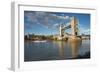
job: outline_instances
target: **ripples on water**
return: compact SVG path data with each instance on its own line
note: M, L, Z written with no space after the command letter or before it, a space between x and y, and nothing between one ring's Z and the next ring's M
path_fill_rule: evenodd
M73 40L75 41L69 41L71 42L65 41L40 41L42 42L36 41L38 42L30 41L25 41L24 48L25 46L24 53L24 61L34 61L49 60L58 60L73 59L81 59L90 58L90 40L81 40L83 41L77 40Z

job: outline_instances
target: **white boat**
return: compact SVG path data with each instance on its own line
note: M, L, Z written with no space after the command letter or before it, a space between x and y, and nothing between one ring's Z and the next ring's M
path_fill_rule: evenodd
M43 41L37 40L32 42L39 43L43 43L47 41L45 40L41 40Z

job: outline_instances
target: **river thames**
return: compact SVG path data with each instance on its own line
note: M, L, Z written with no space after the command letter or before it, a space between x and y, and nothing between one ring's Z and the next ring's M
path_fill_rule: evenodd
M71 60L76 59L89 59L90 57L90 40L75 41L71 42L65 41L55 41L49 40L46 40L42 41L25 41L24 46L24 60L25 62L30 61L39 61L54 60L66 60L73 59Z

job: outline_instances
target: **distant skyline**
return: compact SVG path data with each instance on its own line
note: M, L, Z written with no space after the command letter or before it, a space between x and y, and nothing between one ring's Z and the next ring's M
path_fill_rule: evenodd
M71 17L75 16L79 21L79 26L78 24L80 32L78 33L83 34L90 34L90 14L76 13L69 13L65 12L67 13L59 12L49 12L35 11L24 11L24 34L33 33L37 35L48 35L59 34L59 30L58 26L62 24L67 25L69 24ZM71 29L67 29L69 30L66 30L66 32L70 33Z

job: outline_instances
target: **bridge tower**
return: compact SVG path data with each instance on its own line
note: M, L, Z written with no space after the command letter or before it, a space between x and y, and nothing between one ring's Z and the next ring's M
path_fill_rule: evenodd
M65 31L65 30L70 28L71 30L71 36L70 37L75 38L78 34L79 29L78 31L78 26L79 22L78 24L78 19L75 18L77 17L72 17L71 21L70 19L70 24L68 25L63 25L63 24L59 26L59 31L60 37L58 38L63 39L65 36L66 38ZM69 37L68 35L66 36Z
M72 35L75 36L79 35L78 34L78 20L74 17L72 17L71 24Z
M63 25L60 25L59 29L60 35L60 37L63 37L64 33Z
M62 36L62 26L61 24L59 28L60 36Z

